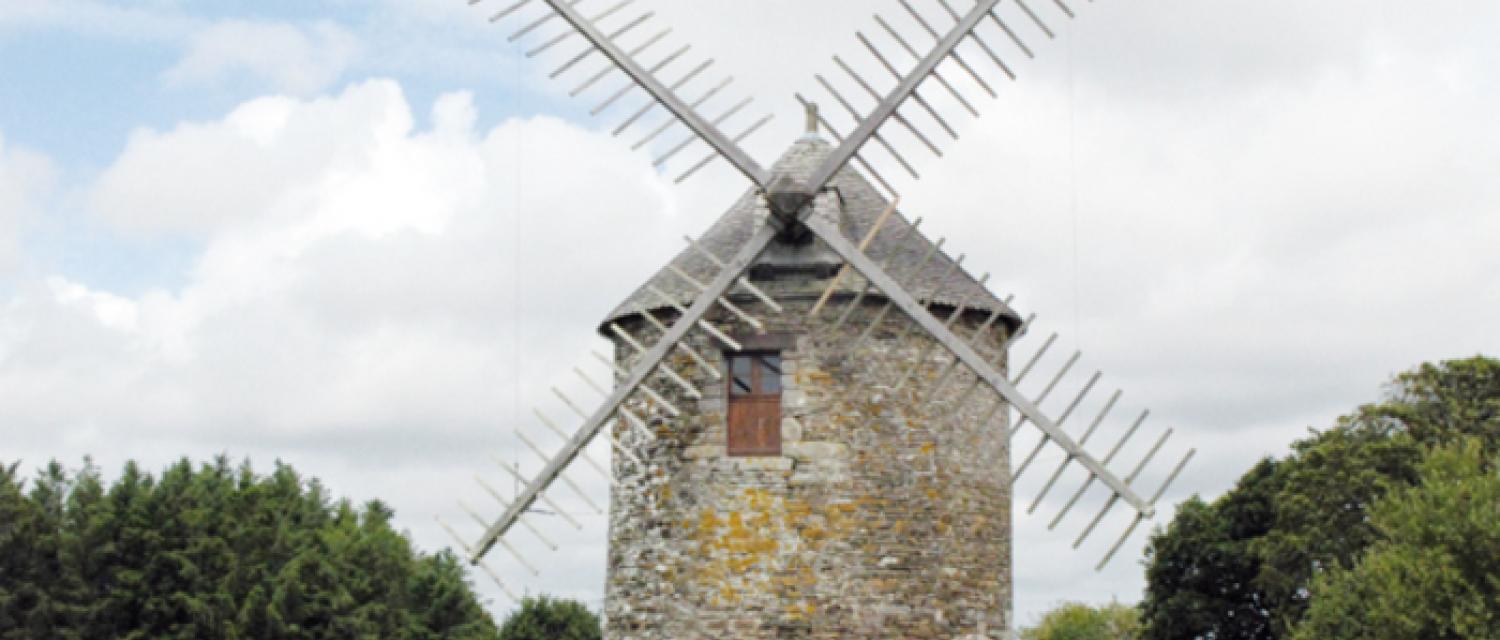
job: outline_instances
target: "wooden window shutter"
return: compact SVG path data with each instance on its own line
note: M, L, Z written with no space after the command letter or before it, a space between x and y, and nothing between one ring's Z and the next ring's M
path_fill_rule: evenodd
M781 454L781 360L779 352L746 352L727 354L728 370L728 415L727 454L731 456L776 456Z

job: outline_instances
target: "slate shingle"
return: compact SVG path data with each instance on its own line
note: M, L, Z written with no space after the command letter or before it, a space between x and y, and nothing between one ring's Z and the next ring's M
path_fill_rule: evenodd
M969 309L987 314L998 309L1012 330L1021 323L1019 316L962 269L956 271L947 287L941 285L942 276L950 271L952 259L940 251L914 280L910 275L933 243L918 231L911 231L909 220L898 211L880 230L866 252L889 273L903 283L913 296L924 302L953 307L967 300ZM845 231L853 241L861 240L890 203L866 179L851 167L845 167L830 184L842 197ZM733 256L750 236L759 220L759 198L753 189L746 192L699 240L700 245L724 261ZM614 309L599 328L606 337L608 323L635 315L638 308L661 309L667 306L647 288L653 286L673 297L685 307L691 304L699 291L666 267ZM833 149L827 141L807 136L799 141L773 166L773 172L788 171L804 180ZM688 247L672 261L673 265L699 282L709 282L717 273L717 266Z

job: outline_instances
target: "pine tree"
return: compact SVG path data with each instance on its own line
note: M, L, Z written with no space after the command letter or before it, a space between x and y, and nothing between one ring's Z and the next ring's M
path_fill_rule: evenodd
M598 618L584 606L576 601L557 599L544 596L523 598L520 609L510 615L501 628L499 638L503 640L597 640L602 637Z
M0 639L13 640L30 637L26 625L39 598L36 592L37 584L32 564L37 555L37 546L40 536L37 509L24 493L24 488L17 474L18 464L0 465L0 579L0 623Z
M107 490L91 462L72 476L55 462L39 472L28 491L15 465L0 466L0 640L95 638L160 639L440 638L446 640L494 638L497 632L468 585L462 564L449 553L421 554L392 525L393 512L377 501L356 509L346 501L335 501L317 480L305 480L288 466L279 463L269 476L257 476L247 462L236 468L222 457L198 467L183 459L167 467L157 480L131 462Z

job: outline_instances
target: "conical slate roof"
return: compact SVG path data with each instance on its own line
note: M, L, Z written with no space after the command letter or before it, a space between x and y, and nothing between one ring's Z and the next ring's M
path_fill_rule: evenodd
M967 309L988 314L998 309L1004 312L1002 319L1014 330L1022 322L1016 314L962 269L953 272L946 287L940 283L954 262L945 254L939 251L915 279L910 276L934 243L910 227L910 222L898 210L884 225L865 252L906 287L908 292L924 303L954 307L967 301ZM856 243L863 238L890 204L860 173L847 166L830 182L842 203L841 223L848 237ZM723 260L729 260L744 244L767 213L753 188L745 193L699 240L700 246ZM684 308L694 301L699 291L666 267L609 313L600 329L608 337L607 324L636 315L641 307L654 310L668 307L648 289L653 287L675 298ZM777 161L771 173L787 172L805 181L833 149L829 143L815 136L805 136ZM715 278L719 267L689 247L673 259L671 265L703 284ZM816 254L808 248L795 248L775 242L756 263L783 262L788 256ZM844 285L847 289L852 278L844 278Z

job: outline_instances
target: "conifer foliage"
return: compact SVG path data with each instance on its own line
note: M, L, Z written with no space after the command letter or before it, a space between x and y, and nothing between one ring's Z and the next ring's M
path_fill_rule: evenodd
M0 640L113 638L132 639L238 639L407 638L417 640L495 638L498 632L467 583L462 563L450 553L422 554L391 526L392 510L376 500L358 509L347 501L334 501L318 481L305 479L281 463L269 476L256 475L247 463L236 468L222 458L196 468L188 460L177 461L156 478L133 463L107 488L92 463L73 474L54 462L28 482L16 464L0 465Z
M602 636L600 620L580 602L543 596L522 599L520 609L512 613L500 628L500 640L599 640Z

